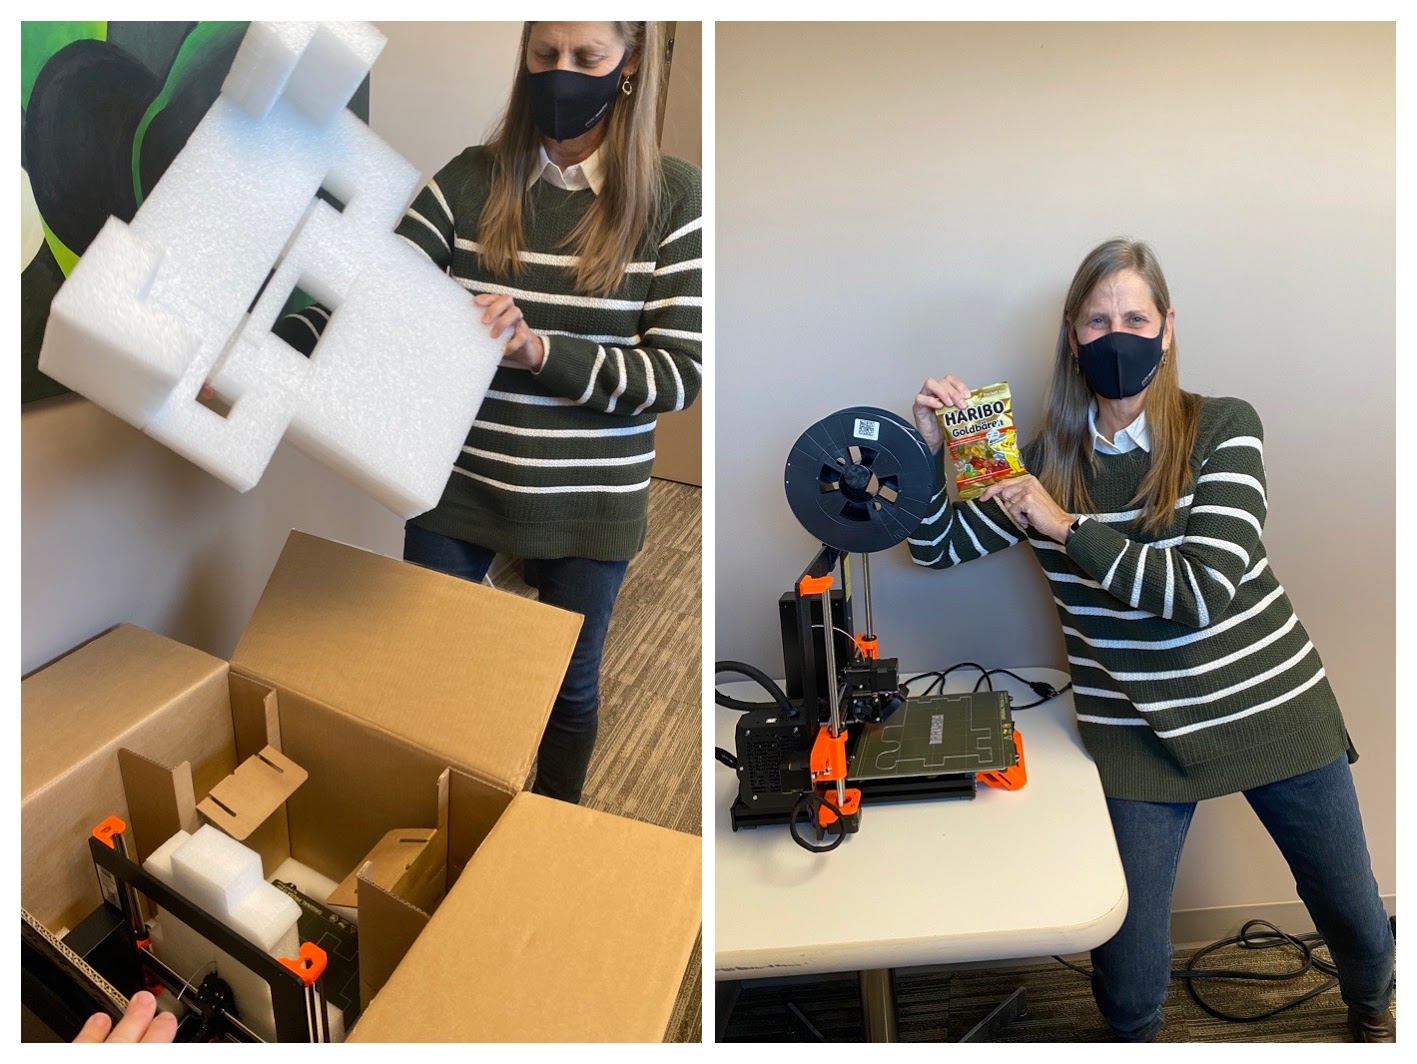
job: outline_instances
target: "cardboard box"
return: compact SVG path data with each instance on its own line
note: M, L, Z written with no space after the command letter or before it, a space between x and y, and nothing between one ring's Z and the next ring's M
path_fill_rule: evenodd
M140 860L175 830L198 824L197 803L268 744L309 775L245 841L261 853L267 876L288 856L339 883L390 833L423 827L426 841L399 877L375 861L359 879L361 978L369 1003L350 1040L650 1040L663 1038L700 923L700 839L521 792L579 629L579 616L296 531L290 537L230 664L131 625L114 628L22 681L22 904L54 931L73 926L101 901L86 843L91 827L112 813L129 820Z

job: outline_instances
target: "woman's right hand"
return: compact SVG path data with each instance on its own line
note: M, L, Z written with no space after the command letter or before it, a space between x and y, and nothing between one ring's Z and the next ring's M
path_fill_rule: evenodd
M943 439L937 412L945 407L966 408L971 391L956 377L947 375L938 379L930 378L925 381L916 397L912 411L916 427L932 452L940 449Z

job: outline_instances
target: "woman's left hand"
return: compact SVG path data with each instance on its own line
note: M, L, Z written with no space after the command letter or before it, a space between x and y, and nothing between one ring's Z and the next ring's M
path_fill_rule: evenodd
M978 497L980 503L994 498L1021 530L1032 526L1049 538L1060 543L1066 542L1069 529L1075 517L1061 508L1036 478L1031 474L1002 481L991 486Z
M473 297L473 302L484 310L481 323L490 326L490 335L496 340L506 334L501 365L539 371L544 361L544 345L540 337L527 326L521 310L516 305L511 296L503 294L480 294Z

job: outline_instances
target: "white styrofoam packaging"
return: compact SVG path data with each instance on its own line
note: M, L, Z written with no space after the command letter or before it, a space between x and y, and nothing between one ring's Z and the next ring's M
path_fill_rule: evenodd
M224 94L256 118L264 117L282 93L317 124L326 124L346 105L379 55L387 39L368 22L251 22L247 43L234 60L223 87Z
M385 42L380 32L364 23L252 23L218 99L129 224L110 218L53 300L39 364L41 371L90 398L242 492L256 485L282 437L346 477L404 518L435 506L499 361L501 344L488 335L468 292L392 231L421 182L417 171L344 107ZM297 287L334 311L309 359L270 332L287 299ZM204 381L229 408L224 415L196 400ZM341 211L316 197L321 188L345 205Z
M210 825L204 825L171 854L171 867L178 888L196 904L225 919L238 902L262 882L260 858L258 854Z

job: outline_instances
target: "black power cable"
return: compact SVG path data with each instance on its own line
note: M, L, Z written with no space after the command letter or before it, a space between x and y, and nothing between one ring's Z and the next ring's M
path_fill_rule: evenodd
M1002 673L1029 687L1038 697L1037 701L1011 707L1012 711L1034 708L1071 689L1072 685L1071 680L1061 688L1055 688L1046 682L1028 680L1007 669L998 668L986 671L975 684L976 693L982 682L988 682L989 690L993 690L990 676Z
M1202 1010L1212 1017L1229 1022L1248 1023L1270 1018L1328 991L1338 984L1336 966L1316 954L1315 950L1325 944L1318 932L1291 936L1263 919L1252 919L1243 925L1238 935L1217 941L1197 951L1188 959L1186 967L1172 971L1170 978L1183 981L1191 997ZM1258 1013L1242 1015L1224 1012L1208 1002L1201 996L1198 985L1207 980L1228 980L1270 982L1282 982L1299 978L1312 970L1330 977L1317 987L1278 1006ZM1219 968L1200 968L1197 963L1204 957L1230 946L1253 950L1289 947L1298 953L1298 964L1289 971L1275 972ZM1055 960L1076 973L1089 977L1093 973L1055 955Z
M920 673L903 682L907 684L926 677L935 677L922 693L922 696L929 696L937 687L942 694L945 681L952 672L962 668L974 668L986 677L989 672L985 667L973 662L961 662L942 671Z
M813 853L826 853L840 846L845 840L846 835L844 820L841 811L831 800L813 791L807 791L802 793L793 806L788 820L789 832L793 840L801 847ZM803 812L807 812L812 822L816 822L823 807L837 815L835 820L826 830L833 836L830 841L824 844L808 840L798 830L798 821Z
M736 699L715 689L715 698L716 704L739 711L750 711L777 707L790 716L796 716L798 712L778 685L763 671L749 664L732 660L720 660L715 663L715 674L734 673L745 676L755 681L772 696L773 702L753 702Z
M1007 669L1000 668L990 669L973 662L962 662L942 671L920 673L903 682L907 685L928 677L933 678L921 695L927 696L937 689L942 693L945 681L950 673L962 668L973 668L981 673L974 686L976 692L983 688L993 691L992 675L1004 674L1029 687L1038 697L1036 701L1013 706L1012 710L1030 709L1042 704L1071 689L1071 680L1059 689L1046 682L1028 680Z

